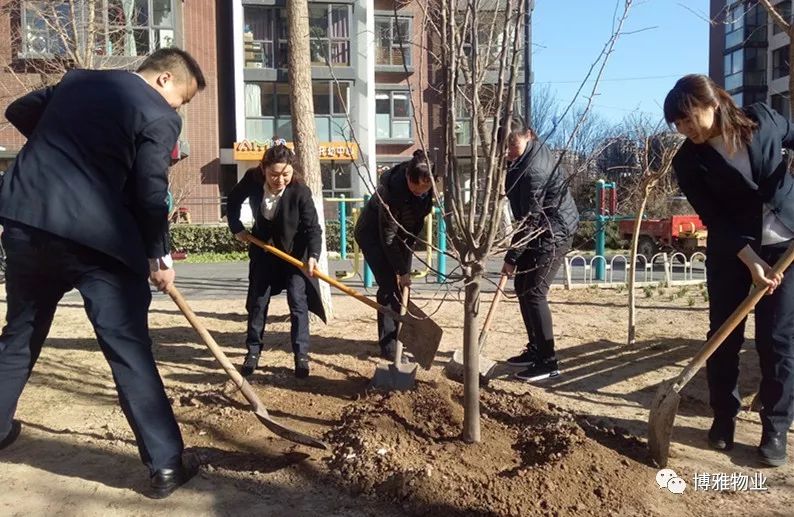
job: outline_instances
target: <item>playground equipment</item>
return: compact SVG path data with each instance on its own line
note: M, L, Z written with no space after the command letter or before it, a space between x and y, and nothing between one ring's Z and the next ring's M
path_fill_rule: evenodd
M426 218L424 227L425 231L424 240L427 244L425 251L425 269L412 271L412 278L428 278L433 271L435 262L436 280L440 284L446 281L446 225L440 208L434 208ZM324 202L333 202L338 204L339 240L340 248L339 252L341 260L348 260L348 241L349 237L348 214L352 215L352 221L354 228L361 211L357 204L366 205L370 197L366 195L362 198L347 198L343 195L333 198L325 198ZM335 277L339 280L346 280L354 277L361 269L363 262L363 270L362 277L365 288L370 289L374 284L374 278L371 270L362 257L362 252L353 238L353 260L352 269L336 271ZM436 250L432 244L434 229L436 229Z

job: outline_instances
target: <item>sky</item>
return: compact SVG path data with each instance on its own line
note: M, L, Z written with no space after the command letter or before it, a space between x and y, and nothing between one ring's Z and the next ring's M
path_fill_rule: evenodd
M677 79L688 73L708 73L708 0L635 0L624 26L624 32L639 31L621 36L608 62L593 103L594 112L611 121L617 122L635 110L647 112L661 119L663 99ZM616 3L622 11L623 0L535 0L533 19L533 58L534 80L537 86L548 84L560 102L570 102L585 75L611 35ZM592 81L582 91L588 95L592 89Z

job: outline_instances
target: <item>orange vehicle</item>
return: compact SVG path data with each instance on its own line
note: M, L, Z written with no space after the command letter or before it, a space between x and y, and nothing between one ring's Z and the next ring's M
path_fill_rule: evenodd
M706 228L698 216L694 214L673 215L663 219L647 219L642 221L638 243L638 254L644 255L648 260L659 251L672 251L684 253L688 258L695 252L705 250L707 232ZM630 242L633 235L635 224L635 220L621 220L619 224L619 231L622 237Z

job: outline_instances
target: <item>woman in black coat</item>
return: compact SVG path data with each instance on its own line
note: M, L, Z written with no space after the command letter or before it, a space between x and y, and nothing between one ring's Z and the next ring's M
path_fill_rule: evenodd
M295 362L295 376L302 378L309 376L309 310L325 321L325 314L316 279L312 276L321 252L322 233L310 189L298 180L293 169L294 153L284 145L277 145L268 149L258 167L250 169L230 193L227 200L227 216L229 228L238 240L246 243L250 234L306 263L306 271L293 266L253 244L249 244L249 283L247 300L248 322L246 345L248 349L241 372L245 376L251 375L258 366L270 298L286 289L290 312L291 338ZM249 234L240 220L241 205L247 198L255 214L254 226Z
M506 253L502 273L515 276L515 288L528 337L526 351L507 360L510 365L525 367L515 377L528 382L538 381L559 375L551 313L547 299L550 286L572 244L572 239L578 227L579 215L569 188L567 177L546 145L537 139L535 133L520 120L513 119L507 137L507 158L509 163L505 188L518 229L513 237L510 250Z
M728 93L704 75L689 75L680 79L666 97L664 111L666 120L687 138L674 158L673 165L681 189L708 228L707 255L707 274L711 336L748 294L752 284L769 287L768 293L755 308L755 346L759 357L762 376L760 388L762 435L758 452L761 462L772 467L786 463L786 436L794 415L794 275L772 275L770 266L778 260L794 239L794 180L788 170L781 148L794 148L794 127L784 118L761 102L739 109ZM743 321L707 361L707 376L714 419L708 434L710 447L720 450L731 450L734 440L735 419L741 404L737 386L739 371L739 352L744 340Z
M401 302L400 287L411 285L411 266L415 237L422 231L425 217L431 212L433 178L429 164L423 151L417 150L410 161L400 163L381 176L376 194L372 196L361 212L355 228L355 238L378 284L376 297L379 304L389 306L397 312L400 308ZM393 360L396 347L396 322L380 313L377 314L379 343L382 357Z

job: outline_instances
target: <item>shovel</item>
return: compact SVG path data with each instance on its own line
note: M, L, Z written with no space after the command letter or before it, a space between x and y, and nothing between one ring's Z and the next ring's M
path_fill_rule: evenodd
M382 365L377 366L375 373L372 380L372 386L378 389L387 391L402 390L410 390L415 386L416 364L403 364L402 360L403 346L402 342L398 338L396 345L394 362L386 366ZM402 290L402 302L400 316L404 317L406 312L409 301L409 296L410 288L406 285Z
M417 363L427 370L431 368L444 331L420 309L410 301L408 305L408 315L401 315L389 307L383 306L361 294L335 279L315 269L314 276L326 282L387 316L401 322L398 338L412 354ZM283 260L299 268L305 268L304 263L274 247L267 244L253 236L247 236L248 241Z
M479 368L481 377L488 379L492 372L496 362L481 356L485 347L487 335L498 304L501 299L508 280L508 275L503 274L500 278L495 295L492 301L481 331L478 342L479 352ZM451 359L444 365L444 372L448 378L462 382L464 375L464 357L463 350L458 349L454 352Z
M269 414L250 385L235 368L206 329L199 320L176 287L172 285L167 292L200 336L213 355L240 390L252 407L254 413L261 423L277 436L296 443L324 450L328 448L324 442L289 428L273 419Z
M674 421L681 398L680 392L713 353L735 328L749 313L765 294L768 288L765 286L753 288L750 293L711 337L677 378L665 382L660 385L650 409L648 428L648 444L651 457L659 467L666 467L668 458L670 442ZM771 272L775 274L784 272L794 260L794 244L792 244L774 266Z

